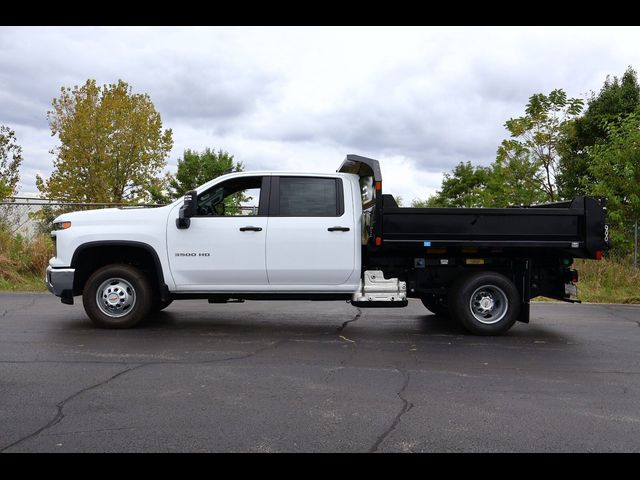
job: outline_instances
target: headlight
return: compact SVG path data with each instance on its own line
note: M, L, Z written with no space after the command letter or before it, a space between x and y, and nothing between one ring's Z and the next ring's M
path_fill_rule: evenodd
M53 223L54 230L60 230L67 229L71 227L71 222L69 221L64 221L62 222L57 222Z

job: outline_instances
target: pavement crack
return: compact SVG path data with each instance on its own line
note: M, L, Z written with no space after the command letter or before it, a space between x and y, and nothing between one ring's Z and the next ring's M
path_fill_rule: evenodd
M60 402L56 404L57 411L53 419L42 427L31 433L0 449L0 453L2 453L9 449L37 436L52 427L61 422L65 417L64 408L67 403L86 392L105 385L119 377L132 371L148 365L148 364L137 365L137 366L128 368L117 373L105 380L82 389L69 396Z
M196 365L245 359L263 352L270 349L275 349L281 344L287 341L287 339L283 339L278 341L272 342L266 346L245 354L235 356L205 360L196 360L192 361L186 360L169 360L145 362L142 361L130 362L138 365L134 368L139 368L143 366L172 365ZM102 361L80 360L73 361L57 360L0 360L0 364L83 364L106 365L126 365L128 362L120 361Z
M410 379L410 372L405 372L407 373L402 375L406 378L401 388L396 394L403 403L402 407L394 419L391 425L378 437L373 445L369 450L369 453L373 453L377 452L378 448L395 429L399 423L403 415L413 408L414 404L410 402L402 395L409 385ZM397 372L402 374L401 371L396 369Z
M355 316L350 320L343 322L341 326L337 328L337 333L342 333L342 332L347 326L350 323L357 321L360 317L362 313L361 309L357 306L357 312Z
M228 361L246 359L270 349L275 349L281 344L287 341L286 339L283 339L272 343L264 347L258 349L254 351L243 355L218 359L214 359L209 361L193 362L196 363L211 363ZM186 364L190 362L161 362L164 363Z
M356 342L345 337L341 335L339 337L353 344L349 348L349 355L345 358L340 361L337 367L329 369L323 381L326 385L333 375L338 371L344 369L346 364L352 360L354 356L357 351L357 346Z

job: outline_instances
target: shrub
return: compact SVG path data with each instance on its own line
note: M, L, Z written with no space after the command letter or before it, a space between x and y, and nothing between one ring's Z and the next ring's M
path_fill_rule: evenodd
M13 234L5 224L0 221L0 287L7 289L23 289L41 283L49 259L53 254L53 247L52 242L48 235L41 234L31 239L27 239L18 234Z
M576 260L575 267L579 272L580 278L578 285L579 296L584 302L607 303L640 303L640 269L634 269L632 257L628 256L621 257L612 255L600 261L586 260Z

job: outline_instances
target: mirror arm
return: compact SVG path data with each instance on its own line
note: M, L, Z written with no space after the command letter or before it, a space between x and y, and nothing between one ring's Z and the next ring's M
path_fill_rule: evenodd
M189 228L191 222L190 217L197 215L197 190L191 190L186 193L184 199L184 205L180 208L178 217L176 220L176 225L178 229L185 229Z

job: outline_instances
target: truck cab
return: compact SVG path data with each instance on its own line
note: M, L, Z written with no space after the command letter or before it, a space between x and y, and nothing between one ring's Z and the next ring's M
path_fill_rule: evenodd
M353 201L359 189L356 176L342 173L321 174L256 172L229 174L197 189L195 194L196 212L191 218L188 226L176 229L176 221L184 202L175 202L168 212L166 228L167 258L175 292L194 292L302 293L309 292L348 293L357 288L360 276L361 252L358 233L361 229L362 205ZM238 195L250 198L253 203L250 208L238 208Z

